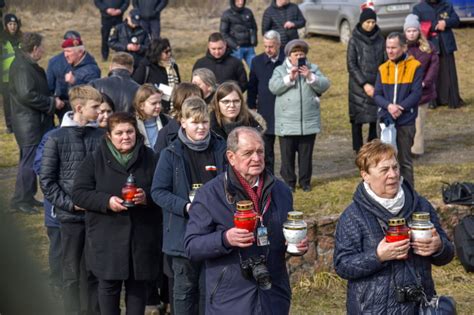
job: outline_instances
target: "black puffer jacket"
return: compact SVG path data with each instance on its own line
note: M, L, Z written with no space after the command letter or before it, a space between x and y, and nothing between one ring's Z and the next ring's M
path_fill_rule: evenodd
M97 128L97 123L92 123L84 127L80 127L72 118L73 113L69 112L64 115L62 123L60 128L50 133L48 139L45 144L41 161L40 182L41 187L46 199L52 203L55 207L57 217L60 222L84 222L84 211L75 211L72 199L72 191L74 178L81 164L86 156L94 151L99 145L104 134L104 130Z
M279 8L276 4L276 0L272 0L271 4L264 12L262 19L262 35L264 35L267 31L271 30L275 30L280 34L281 38L281 46L284 47L291 40L300 38L299 37L297 29L304 27L306 23L305 19L297 5L293 3L289 3ZM289 29L285 29L284 24L288 21L295 23L295 28Z
M246 72L244 67L242 61L230 55L230 50L226 50L228 51L219 59L214 58L207 50L206 56L196 61L193 67L193 71L199 68L206 68L210 70L215 74L218 85L226 81L235 81L239 86L244 93L247 88L248 81Z
M10 68L10 92L12 112L12 126L17 143L20 147L40 144L43 134L53 128L53 116L55 108L55 103L54 99L50 94L44 69L22 52L19 50Z
M131 77L129 72L124 69L115 69L110 72L108 77L95 80L90 83L96 89L110 97L110 98L114 104L116 112L132 112L133 108L132 103L139 86Z
M360 23L355 28L348 44L347 57L347 66L349 74L349 115L351 123L369 123L376 122L377 118L377 106L372 98L365 93L363 86L367 83L375 86L376 79L379 65L384 62L385 41L378 27L374 34L367 36L360 28Z
M251 10L245 7L246 0L244 3L244 7L238 9L235 5L235 0L230 0L230 8L225 11L224 12L221 18L220 26L220 30L230 48L236 49L240 46L246 47L258 45L257 36L257 27L254 16Z
M430 213L430 219L441 238L442 246L439 252L429 257L418 256L410 249L407 260L396 260L380 262L376 254L378 244L384 237L383 225L387 226L388 220L394 216L368 195L362 182L358 186L353 198L353 202L342 214L337 225L335 238L334 265L337 274L343 278L348 280L346 305L348 314L418 314L415 303L400 303L396 301L395 290L395 285L400 286L414 285L416 281L412 275L407 264L411 265L419 276L426 295L430 299L435 293L434 283L432 277L432 264L438 266L448 264L453 258L455 249L441 226L436 212L429 202L412 190L410 186L404 182L402 186L405 193L405 204L398 216L409 219L414 211Z

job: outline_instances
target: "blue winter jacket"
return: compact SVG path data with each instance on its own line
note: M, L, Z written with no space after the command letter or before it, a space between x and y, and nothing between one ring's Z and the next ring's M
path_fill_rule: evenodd
M352 204L344 211L339 220L336 230L336 240L334 256L334 266L338 275L348 280L346 305L348 314L417 314L417 306L413 303L397 303L395 295L395 284L399 286L414 285L416 281L408 269L407 264L411 265L419 276L429 300L435 293L434 283L431 274L432 264L439 266L447 264L453 259L454 253L453 246L441 226L437 215L434 209L426 199L418 195L405 181L402 185L405 193L405 205L398 215L408 220L414 212L429 212L431 221L439 234L443 245L440 251L431 257L424 257L414 254L411 249L407 260L396 260L380 262L376 255L377 246L384 237L383 224L386 228L388 220L394 216L368 195L362 182L358 186L354 195Z
M48 85L50 90L54 95L59 97L64 100L68 99L68 91L70 87L83 84L86 84L95 79L101 78L101 71L96 62L93 56L86 52L84 57L78 65L72 66L68 64L63 52L52 57L48 62L47 75ZM65 82L65 74L69 72L71 70L75 78L75 83L71 85Z
M438 4L432 5L429 4L424 1L413 7L413 14L418 16L420 21L431 21L431 33L435 33L435 28L439 20L445 20L446 24L445 31L437 33L437 36L431 36L428 38L435 46L438 53L444 54L443 52L450 54L457 50L456 42L452 28L458 27L460 20L450 1L440 0ZM442 42L442 47L439 46Z
M163 252L169 255L187 257L184 253L184 237L187 223L189 218L186 209L186 205L190 203L189 196L191 188L189 165L186 164L184 158L184 145L179 138L172 142L169 146L160 153L160 157L155 172L151 189L152 200L163 209ZM210 144L216 164L218 174L224 171L225 163L224 158L226 147L225 141L221 138L211 133L211 140Z
M382 121L388 119L394 119L388 111L388 104L398 104L404 108L402 115L395 120L395 126L414 125L418 112L418 105L422 95L423 69L422 71L421 63L412 56L404 55L401 60L396 63L390 60L388 60L379 67L378 73L375 85L374 99L379 109L378 116Z
M186 252L190 259L194 261L205 261L206 297L206 315L232 314L241 315L288 315L291 299L291 291L285 261L285 255L286 247L282 229L283 224L287 219L287 213L293 209L293 201L291 192L286 184L270 175L266 176L263 192L262 205L266 204L267 197L272 199L267 211L264 215L264 224L268 230L270 245L262 248L255 245L245 249L232 248L224 239L224 233L234 226L233 215L236 210L234 194L235 190L242 191L241 185L236 185L228 171L209 182L198 191L189 213L190 219L187 228L185 240ZM272 279L272 289L262 291L254 280L248 280L243 277L241 271L239 253L245 259L255 253L267 253L267 267Z

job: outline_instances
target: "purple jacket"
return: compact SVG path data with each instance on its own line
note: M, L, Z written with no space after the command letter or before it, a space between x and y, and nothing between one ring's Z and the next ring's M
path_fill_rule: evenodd
M439 58L434 46L430 41L431 52L429 53L421 51L417 43L409 45L408 50L408 54L413 56L417 60L421 63L421 68L424 74L423 77L423 83L422 96L419 104L424 104L429 102L437 97L436 84L438 76L439 64Z

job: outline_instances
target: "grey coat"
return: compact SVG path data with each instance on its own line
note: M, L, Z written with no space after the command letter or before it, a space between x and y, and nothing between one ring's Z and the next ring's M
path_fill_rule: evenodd
M283 64L275 69L269 83L269 89L276 96L275 107L275 135L282 136L309 135L319 133L321 124L320 119L320 103L319 96L329 88L330 84L329 80L324 76L317 65L308 62L307 64L311 72L315 75L316 79L310 83L305 79L300 76L293 82L289 82L289 73L291 66L288 57Z

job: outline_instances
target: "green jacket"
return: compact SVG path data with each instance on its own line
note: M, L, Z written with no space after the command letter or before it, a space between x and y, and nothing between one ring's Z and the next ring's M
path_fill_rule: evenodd
M2 82L4 83L8 83L9 81L9 70L12 63L15 58L15 50L11 42L9 41L5 41L2 45L2 65L1 63L2 69Z
M295 81L290 82L288 73L291 68L290 62L287 58L284 63L275 69L269 83L269 89L276 96L275 107L275 135L282 136L309 135L319 133L321 124L320 120L320 105L319 96L329 88L330 84L329 80L322 74L317 65L308 62L307 64L311 71L315 76L315 80L311 82L299 76Z

